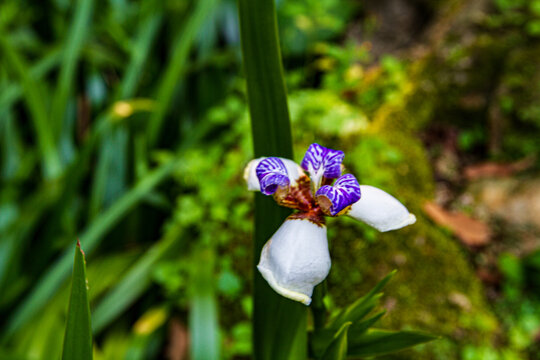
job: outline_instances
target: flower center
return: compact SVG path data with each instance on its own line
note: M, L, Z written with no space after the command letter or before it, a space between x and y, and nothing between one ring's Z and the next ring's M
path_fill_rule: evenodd
M298 210L299 211L289 216L289 219L306 219L319 226L324 226L325 223L324 214L314 197L312 192L310 179L306 176L304 176L297 180L298 185L289 188L289 191L282 191L278 190L274 195L276 202L280 205Z

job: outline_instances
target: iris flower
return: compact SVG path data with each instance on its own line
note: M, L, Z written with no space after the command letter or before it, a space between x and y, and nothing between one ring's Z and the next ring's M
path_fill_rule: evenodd
M244 174L248 189L252 191L260 191L265 195L272 195L278 204L297 210L289 216L263 247L259 263L257 267L263 277L276 292L285 297L309 305L314 287L327 277L331 264L328 247L325 217L348 216L361 221L382 232L398 229L414 223L417 219L397 199L380 189L367 185L360 185L352 174L343 174L343 151L328 149L314 142L308 149L300 165L289 159L270 157L254 159L247 165Z

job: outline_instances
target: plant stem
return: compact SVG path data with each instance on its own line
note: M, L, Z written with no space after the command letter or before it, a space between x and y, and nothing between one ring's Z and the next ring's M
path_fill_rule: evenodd
M315 330L322 329L326 321L326 308L323 301L326 291L326 281L324 281L315 287L312 298L311 310L313 315L314 326Z

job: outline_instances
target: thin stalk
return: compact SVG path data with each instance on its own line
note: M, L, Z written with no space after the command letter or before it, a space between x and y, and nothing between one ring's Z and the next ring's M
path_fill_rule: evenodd
M278 36L276 12L273 0L238 0L244 71L246 79L255 157L266 156L277 156L292 158L292 147L291 130ZM254 272L253 346L255 359L307 359L307 334L306 330L307 308L303 305L284 298L274 292L263 279L255 267L259 259L261 250L264 244L277 229L289 213L286 209L278 207L271 198L257 194L255 200Z
M315 287L312 298L313 300L311 306L311 310L313 315L313 319L314 325L315 330L319 330L323 328L325 324L326 320L326 308L323 299L325 295L326 291L326 281L324 281Z

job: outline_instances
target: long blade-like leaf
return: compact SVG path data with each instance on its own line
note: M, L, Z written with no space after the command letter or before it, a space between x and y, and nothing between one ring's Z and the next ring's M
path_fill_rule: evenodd
M341 327L335 335L332 341L326 350L324 354L321 359L324 360L345 360L347 356L347 344L348 330L352 323L348 322Z
M22 57L10 43L4 34L0 33L0 48L5 56L7 62L20 79L23 87L26 104L30 112L35 134L42 158L43 166L43 170L45 177L54 178L61 172L61 163L54 139L54 133L48 123L44 92L39 84L34 78L30 76L30 72Z
M277 29L277 19L273 0L238 0L244 70L246 78L255 157L266 156L277 156L292 158L292 144L290 123ZM253 322L254 350L254 359L307 359L307 334L306 330L307 308L303 305L284 298L274 292L263 279L254 266L254 318ZM288 214L288 210L278 207L271 198L256 194L254 253L255 266L258 261L263 245L277 229Z
M178 161L173 160L162 165L157 169L151 172L138 182L136 186L126 193L117 201L94 221L86 230L81 237L81 242L86 248L86 252L91 252L101 241L106 233L121 219L156 186L169 176L178 166ZM57 290L69 274L70 262L70 251L66 251L62 256L44 275L32 292L27 296L25 300L16 310L12 317L8 321L5 333L5 339L8 339L17 330L32 318L47 302Z
M76 9L73 17L73 21L67 34L68 38L66 42L62 61L60 74L53 102L51 116L51 123L55 125L54 129L59 133L64 122L64 117L69 96L75 79L74 78L78 57L84 43L85 38L88 33L87 29L90 23L94 0L78 0L76 3Z
M129 270L113 289L108 292L95 308L93 319L93 329L95 333L99 332L119 315L135 301L151 285L151 275L153 267L157 262L176 250L182 238L182 229L179 224L173 224L167 231L162 240L161 240L149 249Z
M348 352L349 356L358 356L364 357L381 355L398 351L423 343L437 339L437 337L435 336L423 333L411 331L398 331L398 332L382 330L369 330L369 331L359 336L353 336L352 333L349 337Z
M179 79L185 70L188 58L189 51L198 31L215 5L218 0L199 0L193 13L191 14L182 31L175 40L173 46L173 52L166 70L157 92L156 97L159 101L155 110L148 124L149 141L153 145L158 138L162 129L163 121L170 104L175 89L178 84Z
M29 70L29 74L32 79L39 80L59 63L61 58L61 53L57 48L49 53L33 66ZM11 83L0 91L0 111L6 110L16 101L23 95L23 87L18 83Z
M157 34L163 18L161 12L156 11L147 17L141 26L132 49L130 62L128 66L120 88L120 99L132 98L135 93L139 79L142 73L143 67L150 52L149 50Z
M191 359L196 360L219 359L219 338L218 334L219 328L217 318L217 306L214 291L213 269L214 255L210 248L199 252L195 257L195 263L192 267L192 272L190 282L190 286L192 291L189 323L191 338Z
M355 301L355 302L340 312L332 321L329 325L330 328L336 329L340 328L347 321L356 322L360 320L370 312L376 305L382 294L378 292L383 288L390 279L395 275L396 271L394 270L379 282L374 287L369 293Z
M85 257L78 240L76 248L73 269L71 293L67 317L62 358L64 360L90 360L93 358L92 349L92 339L90 310L88 298Z

